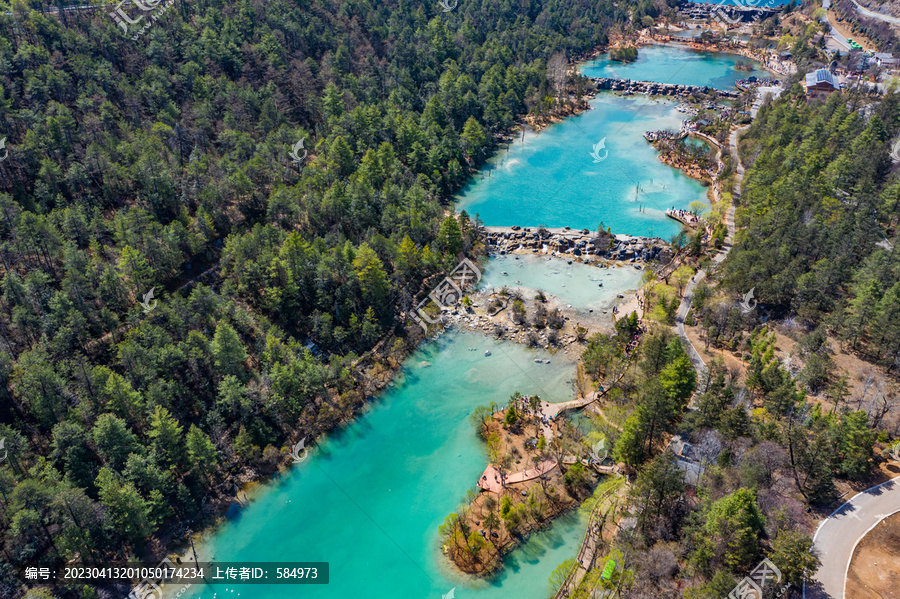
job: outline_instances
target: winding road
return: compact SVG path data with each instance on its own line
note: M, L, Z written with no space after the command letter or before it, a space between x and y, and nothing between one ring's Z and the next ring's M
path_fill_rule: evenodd
M856 6L856 12L864 16L887 22L893 24L900 24L900 18L893 17L872 11L862 6L855 0L850 1Z
M823 0L822 6L825 10L826 14L822 16L821 21L828 24L830 28L830 34L833 39L846 50L850 50L850 45L846 38L841 34L837 30L830 21L827 12L830 7L830 0Z
M900 25L900 18L895 17L872 11L862 6L855 0L851 0L855 7L855 11L860 15L866 17L887 22L894 25ZM826 15L822 17L822 21L828 23L831 28L830 35L836 42L846 49L850 50L850 45L846 37L836 30L828 18L827 11L830 7L830 0L823 0L822 6L826 11Z
M851 558L859 541L883 519L900 511L900 478L896 478L858 494L840 507L821 523L813 539L813 550L822 563L814 578L814 582L803 590L803 599L845 599L844 591ZM683 321L687 314L695 286L705 275L704 271L698 271L692 282L688 285L676 318L676 326L679 336L686 340L692 362L698 370L706 367L699 354L685 334ZM741 129L736 129L730 136L731 150L736 160L736 179L734 191L734 202L740 198L744 170L737 149L737 139ZM734 223L735 206L733 202L726 216L728 235L722 252L713 258L714 265L721 263L730 251L735 234Z
M688 355L698 373L705 371L706 366L704 361L686 334L684 327L684 321L689 311L692 302L693 292L697 285L706 275L705 270L699 270L687 285L680 305L676 315L676 332L686 343ZM734 221L735 207L733 202L726 213L725 218L728 233L723 245L722 251L712 258L713 268L726 258L732 247L735 233ZM749 125L733 130L730 139L730 147L736 162L736 181L733 196L735 202L740 196L744 169L740 161L737 146L738 134Z
M813 550L820 560L821 565L809 586L804 585L803 594L804 599L844 599L846 580L852 556L859 541L882 520L900 510L900 478L895 478L858 494L841 506L820 524L813 539Z

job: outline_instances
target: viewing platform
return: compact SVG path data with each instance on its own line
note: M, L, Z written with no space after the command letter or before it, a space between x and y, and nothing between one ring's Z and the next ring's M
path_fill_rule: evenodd
M684 210L668 209L666 211L666 215L671 218L680 222L686 226L693 228L700 226L700 218L693 212Z
M651 142L663 140L668 141L675 141L683 139L689 135L683 126L682 130L676 133L671 131L662 130L654 131L646 131L643 136L646 140Z

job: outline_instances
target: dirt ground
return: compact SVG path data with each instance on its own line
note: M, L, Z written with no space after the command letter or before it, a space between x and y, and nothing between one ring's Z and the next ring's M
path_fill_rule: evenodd
M862 45L864 49L870 50L872 49L877 50L878 46L870 39L858 32L854 33L851 28L849 23L844 21L839 21L835 12L829 9L828 14L829 21L834 28L842 35L846 38L854 40Z
M842 351L841 343L835 338L829 336L828 341L833 352L831 355L837 367L837 373L846 375L849 389L849 397L854 398L864 394L867 380L872 372L883 376L883 370L851 353ZM742 360L736 352L705 346L705 342L700 335L700 328L696 326L692 327L685 326L685 330L692 343L706 361L718 356L723 358L728 369L739 371L738 384L744 384L748 364ZM774 329L776 335L775 354L783 363L789 358L795 349L796 341L786 333L787 329L780 325L769 329L770 334ZM808 395L808 401L823 403L827 408L831 405L820 396ZM799 358L793 358L789 361L796 363ZM887 419L893 421L893 415Z
M896 513L882 521L862 539L854 552L849 571L845 593L846 599L900 599L900 560L900 513Z

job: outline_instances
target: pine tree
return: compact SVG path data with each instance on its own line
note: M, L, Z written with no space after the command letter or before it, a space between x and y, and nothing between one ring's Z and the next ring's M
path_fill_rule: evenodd
M210 344L210 349L213 356L216 369L220 375L234 375L240 377L243 373L243 366L247 359L247 352L236 331L231 325L224 321L218 321L213 339Z

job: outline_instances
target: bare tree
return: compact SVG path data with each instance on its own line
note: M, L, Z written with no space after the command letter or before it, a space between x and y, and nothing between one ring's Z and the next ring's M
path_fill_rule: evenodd
M887 416L898 404L898 396L896 385L891 384L879 373L874 369L870 369L860 375L862 385L852 397L848 403L855 404L856 409L865 411L872 420L872 428L877 428Z
M557 52L550 57L547 64L547 75L556 93L556 98L561 101L565 88L565 84L568 78L568 61L564 52Z

